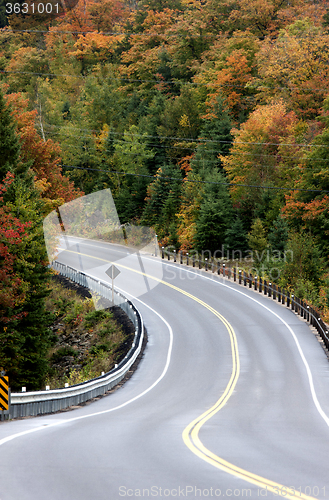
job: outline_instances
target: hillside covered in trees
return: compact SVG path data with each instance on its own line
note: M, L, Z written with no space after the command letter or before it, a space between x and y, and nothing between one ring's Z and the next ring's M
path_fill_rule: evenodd
M5 359L16 356L22 346L28 345L32 354L43 350L23 339L23 330L43 345L48 318L42 307L47 293L46 255L42 238L42 219L57 206L78 196L106 188L111 188L121 222L153 226L163 245L186 251L194 249L230 258L252 256L260 274L275 280L322 310L325 318L329 317L329 1L285 0L80 0L72 9L56 17L14 15L7 17L0 8L0 117L0 193L1 227L0 352ZM13 343L8 335L9 329L15 337Z

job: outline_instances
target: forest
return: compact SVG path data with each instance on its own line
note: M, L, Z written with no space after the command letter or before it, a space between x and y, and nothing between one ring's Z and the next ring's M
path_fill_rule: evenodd
M6 1L0 7L0 213L0 368L9 367L13 377L31 387L40 387L46 368L46 352L51 344L50 317L44 306L49 293L50 275L41 222L55 208L82 195L110 187L121 223L153 227L161 245L185 252L194 250L230 260L239 255L239 265L254 266L262 276L275 281L317 308L328 323L329 316L329 0L79 0L64 3L68 6L56 16L18 12L6 15Z

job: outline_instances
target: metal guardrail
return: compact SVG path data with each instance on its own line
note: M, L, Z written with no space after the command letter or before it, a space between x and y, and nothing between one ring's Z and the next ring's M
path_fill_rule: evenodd
M285 305L308 321L310 325L315 327L325 346L329 351L329 334L328 327L321 318L318 312L304 301L296 297L288 291L280 287L273 283L258 277L236 268L228 266L219 260L203 258L199 253L196 257L195 253L187 253L172 251L169 248L161 247L161 258L171 260L178 263L183 264L221 275L226 278L231 279L251 288L272 298Z
M44 391L40 391L16 393L11 393L11 402L9 412L9 418L17 418L27 416L34 416L48 413L52 413L69 407L78 405L103 394L112 388L120 382L133 364L141 351L144 337L144 328L141 315L136 307L125 297L120 293L114 290L114 305L118 305L127 315L131 320L135 327L135 336L131 348L123 360L113 369L109 372L97 378L70 387ZM52 267L61 274L81 285L86 287L112 302L112 288L107 284L90 277L84 273L80 272L73 268L57 262L53 262Z

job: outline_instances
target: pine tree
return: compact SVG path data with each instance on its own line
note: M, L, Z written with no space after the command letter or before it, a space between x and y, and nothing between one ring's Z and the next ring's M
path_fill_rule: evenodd
M18 169L19 157L20 149L18 139L15 130L15 124L14 124L10 114L10 110L6 104L3 94L0 89L0 180L4 179L8 171L16 173Z
M249 245L251 251L252 249L254 261L258 263L261 262L262 258L264 257L264 253L268 245L267 240L266 233L261 219L257 218L252 225L249 233L248 234L247 238Z
M6 278L0 289L1 293L4 289L17 288L12 300L7 301L4 293L0 294L0 308L1 312L0 327L0 364L10 376L11 389L16 390L23 385L30 389L37 389L41 387L47 366L47 351L51 343L52 335L48 327L53 318L45 311L45 300L48 295L49 270L47 266L47 255L44 242L42 224L45 205L38 190L34 187L32 175L28 172L29 164L20 160L20 146L15 130L15 123L0 91L0 185L2 184L0 204L3 226L7 220L8 231L1 230L0 274ZM24 232L20 231L28 227Z
M225 233L225 244L226 250L233 259L242 257L244 252L246 251L248 247L245 228L244 228L242 220L238 216L232 223L228 228Z
M216 250L221 252L225 241L226 232L231 223L232 217L232 205L226 186L219 184L208 184L205 188L204 196L200 208L196 224L195 244L198 251L204 251L208 250L213 254ZM224 177L220 174L215 175L213 174L210 181L225 183Z
M177 168L172 165L163 165L158 171L153 182L148 186L148 195L146 199L146 204L143 213L143 223L154 227L159 237L168 236L169 230L175 234L175 238L177 238L176 232L177 214L179 207L181 188L181 173Z
M5 2L1 2L0 5L0 29L6 27L4 26L8 25L8 20L6 15L6 11Z
M269 242L272 249L280 253L282 257L286 246L288 238L288 225L285 219L279 216L278 216L276 220L273 222L273 226L270 230L268 237Z
M193 171L201 175L206 174L212 171L216 168L222 168L221 160L217 157L220 155L225 156L229 153L232 141L232 136L230 132L232 127L231 119L228 114L223 108L222 98L218 97L214 106L214 116L210 119L205 119L199 135L200 140L204 139L204 143L198 146L195 156L191 163Z
M15 376L12 380L12 388L19 388L24 385L29 389L41 389L47 369L47 356L48 350L52 343L52 333L49 327L54 319L52 315L45 310L45 301L49 294L49 282L51 274L48 265L46 248L44 243L43 228L42 224L43 220L44 204L37 191L31 189L18 182L15 188L15 201L7 204L12 213L18 214L20 221L29 223L28 235L21 243L12 250L15 256L14 268L16 276L26 284L27 288L24 301L16 306L16 313L24 312L20 320L15 322L12 329L20 344L19 354L20 362L16 369Z

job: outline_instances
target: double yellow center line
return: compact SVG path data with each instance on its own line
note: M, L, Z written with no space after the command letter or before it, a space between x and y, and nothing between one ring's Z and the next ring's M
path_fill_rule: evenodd
M228 332L231 345L232 367L231 376L222 396L218 400L212 407L194 420L185 428L182 434L183 440L187 447L197 456L212 465L232 475L240 478L260 488L273 493L274 495L283 497L290 500L296 499L311 500L316 500L315 498L304 494L294 488L285 486L281 484L262 477L239 467L221 458L206 448L201 441L199 437L199 432L203 425L223 407L227 403L233 392L239 377L240 367L237 338L233 329L229 322L217 311L205 302L184 290L149 274L134 269L117 262L113 262L109 260L70 250L63 251L76 254L115 265L122 268L156 281L188 297L203 306L221 320Z

